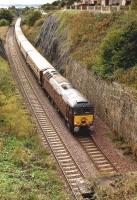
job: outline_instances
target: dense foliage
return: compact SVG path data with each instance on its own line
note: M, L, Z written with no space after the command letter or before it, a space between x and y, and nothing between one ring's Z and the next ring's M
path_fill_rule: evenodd
M26 14L25 19L25 23L30 26L33 26L37 20L41 18L41 12L36 10L29 10Z
M0 22L0 26L5 26L9 25L9 21L5 19L1 19Z
M6 25L11 23L13 18L13 15L11 11L6 9L0 9L0 16L1 24L4 25L2 24ZM5 24L4 22L5 19Z
M41 8L46 11L51 10L59 9L60 8L64 6L64 5L68 5L68 6L73 4L75 1L76 0L58 0L56 1L52 2L54 3L48 4L50 3L44 4L42 5ZM81 0L77 0L77 2L79 1Z
M127 69L133 67L136 63L137 65L137 21L132 21L123 28L119 29L113 30L110 32L108 34L104 39L101 46L101 62L98 64L102 65L105 74L110 74L110 75L117 70L121 68L126 70Z

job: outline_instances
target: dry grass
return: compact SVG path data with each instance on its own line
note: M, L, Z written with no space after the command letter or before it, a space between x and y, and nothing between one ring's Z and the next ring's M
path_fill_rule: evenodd
M6 36L9 28L8 26L4 26L0 27L0 37L4 42L6 40Z
M23 147L18 146L16 147L15 148L12 154L12 158L14 163L18 165L23 165L27 163L28 163L29 159L29 155L28 150Z
M102 178L101 184L96 184L95 189L95 191L97 195L97 199L100 200L133 200L137 199L137 174L135 173L130 173L123 175L124 174L115 175L108 177L108 181L107 182L105 177L104 181Z

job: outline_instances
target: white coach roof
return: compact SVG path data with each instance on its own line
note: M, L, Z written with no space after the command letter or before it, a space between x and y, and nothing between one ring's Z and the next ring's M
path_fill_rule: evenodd
M29 51L28 53L28 57L30 57L33 62L39 69L40 70L46 69L49 68L53 68L54 70L54 67L40 54L35 48L33 51Z
M27 52L32 51L36 50L35 49L27 39L26 41L22 41L21 44L21 45L25 50Z

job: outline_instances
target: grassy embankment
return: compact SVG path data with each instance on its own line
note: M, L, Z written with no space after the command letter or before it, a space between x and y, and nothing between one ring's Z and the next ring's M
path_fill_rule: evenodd
M59 20L60 24L57 31L59 35L63 35L65 31L67 34L67 40L65 41L65 45L68 45L70 50L70 56L77 62L86 66L94 73L104 79L115 81L126 84L131 87L137 89L137 81L136 77L137 71L136 62L137 64L137 58L136 54L137 50L137 27L137 20L135 12L130 12L126 14L121 13L105 14L98 14L94 15L88 12L78 12L74 11L72 12L58 12L54 14ZM33 43L40 30L43 21L39 19L34 25L33 27L29 27L25 26L24 31Z
M35 125L32 123L30 115L26 109L12 79L7 62L4 59L0 58L0 199L4 200L56 200L65 199L63 200L70 199L64 190L63 182L61 179L56 170L55 164L51 158L49 154L41 144Z
M137 198L137 174L135 173L130 173L126 174L116 175L109 177L108 182L106 177L102 178L101 179L100 185L99 182L94 183L95 192L96 192L98 198L96 199L101 200L136 200Z

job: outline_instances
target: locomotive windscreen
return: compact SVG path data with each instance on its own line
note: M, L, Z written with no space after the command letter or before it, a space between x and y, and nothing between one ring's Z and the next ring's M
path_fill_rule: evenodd
M77 107L73 108L74 114L77 114L75 115L80 114L88 114L93 113L93 111L92 107L88 106L89 107Z

